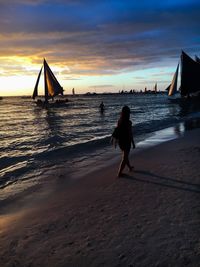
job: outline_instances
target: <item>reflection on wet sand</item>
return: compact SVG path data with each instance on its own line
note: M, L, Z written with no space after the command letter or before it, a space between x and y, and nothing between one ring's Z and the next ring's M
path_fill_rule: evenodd
M200 128L200 118L191 118L193 119L186 120L184 123L185 131L194 129L199 128Z
M182 123L180 123L174 126L174 132L177 137L179 137L183 136L184 132L186 132L186 131L195 129L200 128L200 118L191 118L186 120Z
M176 137L181 137L183 134L182 125L180 124L178 124L174 126L174 133L178 136Z

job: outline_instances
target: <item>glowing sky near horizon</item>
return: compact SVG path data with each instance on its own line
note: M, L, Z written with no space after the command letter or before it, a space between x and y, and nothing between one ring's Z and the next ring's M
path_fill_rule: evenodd
M0 0L0 61L0 95L31 95L44 57L45 57L66 93L70 93L73 86L77 93L94 92L116 92L123 89L127 90L134 89L140 90L145 88L152 89L155 83L158 82L158 89L164 90L170 82L177 65L182 49L191 56L200 55L200 2L192 0L171 0L165 1L106 0L97 1L93 0L59 0L55 1L45 0Z

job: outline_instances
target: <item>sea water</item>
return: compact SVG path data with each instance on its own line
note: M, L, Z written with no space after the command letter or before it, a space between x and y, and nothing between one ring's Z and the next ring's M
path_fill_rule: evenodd
M121 109L124 105L128 105L131 110L131 118L133 125L134 136L136 143L148 137L152 132L166 128L185 120L188 115L193 114L191 110L186 110L178 105L169 102L165 94L99 94L97 95L89 95L69 96L69 102L64 106L43 109L39 107L28 97L4 97L0 102L0 190L9 191L9 188L12 184L12 191L20 183L29 181L29 183L37 181L41 174L60 165L71 168L73 164L79 162L79 165L89 162L91 158L98 156L102 153L102 149L111 149L110 138L114 128L120 115ZM103 114L99 111L99 106L102 100L105 106L105 110Z

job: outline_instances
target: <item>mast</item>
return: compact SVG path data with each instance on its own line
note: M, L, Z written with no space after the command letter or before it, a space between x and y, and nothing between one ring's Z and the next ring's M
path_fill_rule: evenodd
M48 92L47 77L47 64L45 58L44 61L44 81L45 95L45 102L48 102Z

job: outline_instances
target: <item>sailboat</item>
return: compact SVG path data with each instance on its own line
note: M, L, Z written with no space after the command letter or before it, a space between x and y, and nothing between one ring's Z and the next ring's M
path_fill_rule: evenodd
M179 67L179 63L178 65L173 77L173 78L168 91L168 99L173 102L183 102L181 103L191 100L196 100L200 101L200 63L194 60L188 55L183 51L182 50L180 66L181 64L180 83L180 88L178 93L177 87L178 79ZM172 97L175 95L180 95L177 97Z
M63 92L64 92L63 88L59 83L49 66L46 60L44 58L43 64L38 75L36 83L34 89L32 97L34 99L36 99L37 96L38 98L38 87L43 67L44 69L44 100L40 99L37 99L37 104L37 105L44 106L55 105L64 103L68 102L68 99L63 99L65 98L54 100L55 95L56 96L61 95L63 96Z

